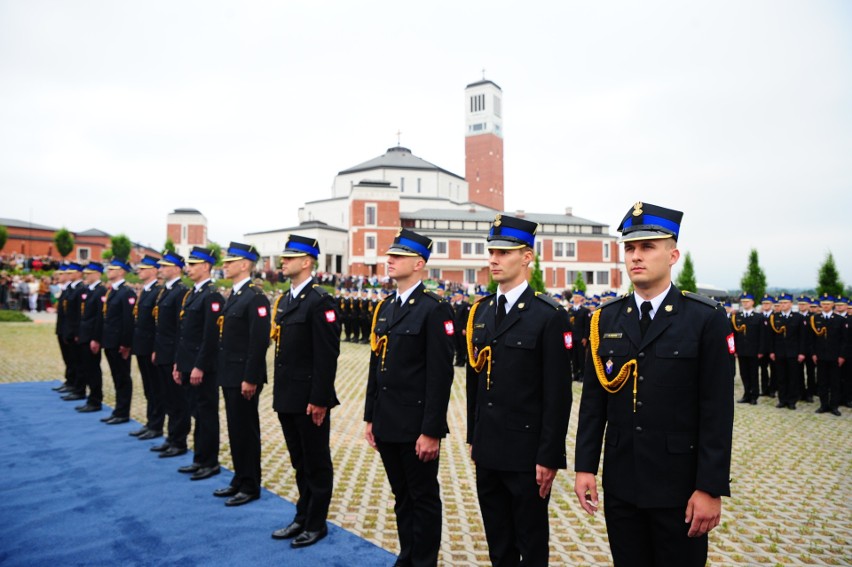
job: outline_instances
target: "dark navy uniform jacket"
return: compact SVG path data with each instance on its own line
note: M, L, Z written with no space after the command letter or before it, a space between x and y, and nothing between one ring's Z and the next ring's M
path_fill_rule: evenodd
M811 329L810 338L811 352L816 355L819 361L837 361L838 358L847 356L847 345L848 319L833 313L827 320L821 313L810 316L809 321Z
M108 284L104 312L102 317L101 342L101 347L112 349L120 347L132 347L134 331L134 321L133 312L137 299L135 292L125 281L116 289L112 289Z
M637 307L632 295L608 302L601 307L598 323L599 344L596 351L605 377L611 380L630 359L638 361L635 412L632 376L617 393L610 393L600 384L594 360L590 355L585 371L577 434L575 471L597 474L602 440L604 444L603 490L638 507L684 507L694 491L699 489L715 496L730 495L729 483L733 422L734 387L730 372L730 326L723 309L711 300L695 294L684 295L673 284L642 338Z
M731 319L734 329L734 334L737 356L755 357L759 354L763 354L767 352L766 343L766 332L765 319L763 315L758 312L753 310L747 317L742 311L731 315Z
M487 296L478 302L471 314L472 321L467 339L476 355L486 347L491 347L491 364L490 385L486 366L478 373L469 360L467 371L467 442L472 444L472 457L478 466L503 471L535 471L536 464L557 470L567 466L565 443L572 402L571 350L574 346L568 314L560 304L546 295L538 295L528 286L505 316L500 326L496 325L496 295Z
M334 387L340 344L340 314L336 308L335 299L312 278L295 298L289 300L289 289L277 302L273 315L276 326L273 332L273 344L276 349L274 373L273 409L278 412L304 414L309 403L321 407L331 408L339 404Z
M386 336L386 348L371 354L365 405L364 421L372 423L373 434L382 441L398 443L413 442L422 434L435 438L444 438L448 432L446 416L453 376L454 334L453 312L450 304L434 293L426 290L422 283L417 285L401 308L396 307L396 293L378 306L372 333L380 340Z
M224 311L225 301L212 281L207 281L199 290L191 289L182 304L180 314L178 346L176 353L177 371L189 373L195 367L206 373L215 372L217 368L217 356L219 343L217 319Z
M267 380L266 353L269 345L271 315L269 301L261 288L252 284L246 284L237 292L233 292L226 302L223 311L218 314L222 316L219 343L218 366L218 379L220 386L239 388L243 381L256 385L265 384Z
M90 290L87 284L81 284L80 299L80 322L77 337L77 344L87 344L93 340L101 342L101 322L103 307L105 300L106 288L100 281L95 288Z
M178 336L180 312L183 300L188 292L187 288L179 281L176 281L170 290L164 285L158 294L155 308L156 332L154 346L154 351L157 365L171 365L175 363L175 358Z
M156 300L161 288L157 283L154 283L148 291L143 288L134 307L135 328L133 337L132 352L138 356L150 358L154 348L154 339L156 330L156 326L153 314L153 309L156 303Z

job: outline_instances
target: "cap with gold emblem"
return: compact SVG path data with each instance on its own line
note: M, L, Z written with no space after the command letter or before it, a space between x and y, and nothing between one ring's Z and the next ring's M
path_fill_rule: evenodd
M656 239L671 238L677 241L683 213L678 211L638 201L626 215L617 230L623 234L617 241L622 242Z
M188 264L208 263L212 266L216 264L216 260L211 249L195 246L192 249L186 260Z
M132 272L132 269L125 258L115 257L114 256L107 267L108 270L117 269L122 269L126 272Z
M222 258L222 262L229 262L239 260L248 260L251 262L257 262L260 256L257 250L251 245L231 241L226 252L227 256Z
M522 219L501 214L497 214L492 224L487 239L489 249L518 249L526 247L534 247L535 235L539 224Z
M182 268L186 265L183 257L177 253L166 250L162 253L162 258L157 262L161 266L176 266Z
M413 231L404 228L400 228L396 235L392 244L386 253L387 255L410 256L420 256L427 262L431 254L432 240Z
M315 239L292 234L289 237L281 256L289 258L309 255L316 259L318 258L320 251L317 240Z

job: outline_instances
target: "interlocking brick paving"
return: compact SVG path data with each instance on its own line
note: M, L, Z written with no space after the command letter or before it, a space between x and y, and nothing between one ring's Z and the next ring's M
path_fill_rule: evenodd
M852 410L843 410L843 417L814 414L815 404L800 404L797 411L774 409L775 399L761 398L758 406L736 405L732 478L733 497L724 499L722 525L710 534L710 566L741 566L852 565ZM331 445L335 469L335 492L329 515L329 520L391 551L398 551L392 496L378 454L364 442L362 415L369 355L368 346L343 342L336 385L341 406L332 411ZM473 467L464 441L465 429L464 369L457 368L449 411L450 436L442 444L440 474L444 511L441 565L457 567L488 565L488 555L476 495ZM603 516L589 517L578 507L573 492L573 472L559 471L551 500L551 561L552 565L602 566L611 564ZM0 323L0 382L58 380L63 370L50 316L39 316L37 323ZM263 484L288 500L295 500L297 493L287 451L271 401L271 383L261 394ZM566 451L572 466L580 387L574 384L574 400ZM143 419L144 403L141 386L134 360L134 399L131 413L136 420ZM221 408L222 437L221 462L231 466L223 404ZM108 369L103 361L105 402L112 405L115 398ZM288 523L292 518L281 518L281 525L267 526L269 532ZM742 395L737 378L737 397ZM270 379L272 355L269 351Z

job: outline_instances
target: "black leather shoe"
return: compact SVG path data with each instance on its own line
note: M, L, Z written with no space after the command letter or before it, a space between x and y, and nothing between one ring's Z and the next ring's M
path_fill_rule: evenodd
M69 401L75 401L82 400L86 398L83 394L79 394L75 393L72 392L61 397L62 400Z
M744 397L737 400L737 403L750 403L750 401L748 398Z
M167 458L174 457L186 454L187 452L187 448L180 448L171 446L164 451L160 452L159 458Z
M758 403L756 399L752 399L750 402L751 405L757 405Z
M166 442L161 445L151 447L149 451L156 452L163 452L169 449L171 446L167 440Z
M109 420L105 422L105 423L109 425L114 425L128 423L129 421L129 417L126 417L114 416Z
M81 413L88 413L101 411L102 408L101 405L95 405L87 404L85 405L79 409L77 411Z
M239 506L243 505L260 498L259 492L254 494L249 494L241 492L237 492L234 496L225 501L225 505L229 507Z
M191 481L203 480L219 474L220 472L220 466L218 465L208 467L202 467L197 470L190 478Z
M105 423L112 420L115 416L111 414L107 416L99 419L101 422Z
M791 403L786 407L791 410L796 410L796 405L795 403Z
M148 430L137 437L140 440L147 440L162 437L163 434L162 431Z
M842 415L840 411L836 408L830 410L830 413L835 416L839 416L838 417Z
M787 404L781 402L777 402L779 403L776 403L775 407L780 409L786 407Z
M224 488L216 489L212 494L217 497L230 497L234 496L239 493L239 489L234 486L228 486Z
M325 525L320 531L305 531L293 539L290 544L293 548L307 547L314 544L328 535L328 529Z
M814 412L818 414L824 413L826 413L830 410L828 408L824 407L820 407Z
M272 539L289 539L297 536L304 531L304 526L296 522L292 522L292 523L285 527L272 532Z
M71 390L70 386L66 383L64 383L60 385L52 388L52 390L61 393L67 393L71 391Z
M813 403L814 401L813 396L806 396L803 400L807 403Z
M193 462L193 463L189 465L183 466L177 469L179 473L194 473L202 467L197 463Z
M139 437L149 431L147 427L148 426L143 426L141 429L135 430L128 433L128 435L135 437Z

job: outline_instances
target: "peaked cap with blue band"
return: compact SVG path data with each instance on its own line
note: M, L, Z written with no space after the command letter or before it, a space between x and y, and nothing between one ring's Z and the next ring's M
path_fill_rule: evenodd
M132 272L131 266L127 263L126 259L114 257L110 262L106 269L115 269L119 268L127 272Z
M76 262L68 262L66 267L66 271L75 272L82 272L82 268L80 264Z
M95 272L103 274L104 268L102 264L94 262L90 262L83 270L84 273L93 273Z
M410 256L421 256L424 260L428 262L431 252L431 248L433 244L432 240L413 231L404 228L400 228L392 244L385 254L389 255Z
M818 298L820 303L835 303L835 298L831 295L827 293L824 293Z
M159 267L158 259L155 256L145 255L141 261L137 266L137 270L141 268L153 268L155 269Z
M222 259L222 262L229 262L239 260L248 260L251 262L257 262L260 256L258 252L254 246L247 244L240 243L231 241L226 252L227 256Z
M212 249L197 246L194 246L186 260L187 264L209 263L212 267L216 262Z
M780 294L777 298L778 301L792 301L793 299L792 295L788 293L784 293Z
M754 301L754 295L748 292L743 292L740 296L740 300L746 299Z
M317 260L320 253L320 249L316 239L299 236L292 233L289 237L281 256L287 258L304 256L308 255Z
M534 248L535 236L539 224L522 219L501 214L497 214L492 224L487 239L487 248L492 249L518 249L526 247Z
M176 253L167 250L163 252L162 258L157 262L161 266L176 266L182 268L186 265L183 257Z
M625 216L617 230L622 233L619 242L624 242L655 239L672 238L677 241L683 213L679 211L668 209L647 203L637 202Z

